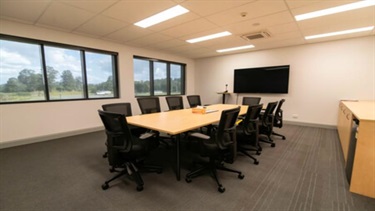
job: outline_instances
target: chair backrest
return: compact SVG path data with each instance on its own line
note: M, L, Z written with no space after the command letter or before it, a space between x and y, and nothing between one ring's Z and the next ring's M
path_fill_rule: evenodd
M258 105L260 103L261 97L243 97L242 101L242 105Z
M252 133L257 130L257 125L258 119L260 115L263 105L264 104L260 104L256 105L253 105L249 106L247 112L243 121L242 122L242 128L244 129L244 133L247 135L251 134Z
M237 151L236 134L236 122L240 111L240 107L236 107L237 108L222 111L221 116L214 139L218 147L224 154L224 161L228 163L233 163L235 159Z
M140 97L142 98L137 98L138 103L142 114L147 114L161 112L160 103L159 98L157 97Z
M121 165L122 161L119 151L122 153L130 152L132 148L132 136L128 126L126 118L124 114L114 113L106 111L98 110L99 115L104 125L107 137L107 143L108 161L111 166Z
M285 101L285 99L281 99L283 100L280 100L278 104L276 109L274 118L273 123L274 126L281 128L283 124L283 110L281 108L283 104Z
M273 112L274 112L278 102L276 101L274 102L270 102L268 103L264 113L262 116L262 125L267 126L269 126L273 124L273 119L274 117Z
M188 98L187 99L190 107L192 108L197 107L197 106L202 105L201 102L200 95L190 95L186 97Z
M110 112L122 114L126 116L132 116L131 104L129 103L114 103L110 104L106 104L102 105L102 109L105 111L109 111Z
M183 102L183 98L180 96L168 96L167 98L166 96L167 105L168 103L169 110L175 110L184 109Z

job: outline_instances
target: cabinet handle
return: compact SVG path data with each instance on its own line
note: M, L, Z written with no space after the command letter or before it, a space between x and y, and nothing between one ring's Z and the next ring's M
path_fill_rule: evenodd
M350 120L349 115L350 117L350 114L346 114L347 121L348 120Z

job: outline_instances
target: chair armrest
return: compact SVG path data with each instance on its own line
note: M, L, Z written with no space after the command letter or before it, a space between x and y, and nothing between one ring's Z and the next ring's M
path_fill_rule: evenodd
M188 136L190 136L198 138L207 140L210 139L210 136L200 133L192 133Z

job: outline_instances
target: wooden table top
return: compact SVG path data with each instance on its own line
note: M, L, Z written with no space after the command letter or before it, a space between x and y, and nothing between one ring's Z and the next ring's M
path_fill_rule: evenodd
M207 109L214 110L218 110L215 112L205 114L193 113L191 108L187 109L169 111L142 115L138 115L127 117L128 123L133 125L138 126L157 131L167 133L171 135L175 135L194 129L218 122L220 119L222 110L225 110L234 108L238 106L241 106L240 114L246 114L248 106L241 105L227 104L218 104L214 105L206 106Z

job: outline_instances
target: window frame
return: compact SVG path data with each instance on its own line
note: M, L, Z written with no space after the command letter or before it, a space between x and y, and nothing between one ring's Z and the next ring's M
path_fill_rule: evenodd
M152 58L135 55L133 55L133 66L134 64L134 59L144 60L149 62L149 69L150 91L149 89L150 93L149 95L137 95L135 89L134 90L134 95L136 98L141 97L158 96L156 97L170 96L174 96L185 95L186 77L186 64L184 63L178 62L159 59ZM167 73L166 74L167 79L166 77L167 94L163 95L155 95L154 84L154 62L159 62L166 63L167 67L166 68ZM181 93L176 94L172 94L171 91L171 66L172 64L176 65L180 65L182 69L181 70ZM133 72L134 70L134 65L133 67ZM134 71L133 73L133 78L134 76Z
M119 88L119 83L118 52L116 52L98 49L73 45L54 42L35 39L16 36L3 34L0 33L0 39L2 40L18 42L28 44L32 44L39 45L40 49L41 61L41 67L42 69L45 94L45 100L16 101L8 102L0 102L0 104L9 104L32 103L58 102L75 101L95 100L112 99L118 99L120 95ZM52 47L62 48L71 50L75 50L79 51L80 55L82 70L83 96L82 98L66 99L51 99L50 96L48 84L46 60L45 51L45 46ZM101 97L89 98L89 91L87 77L86 61L85 52L104 54L111 56L114 88L113 93L113 97Z

